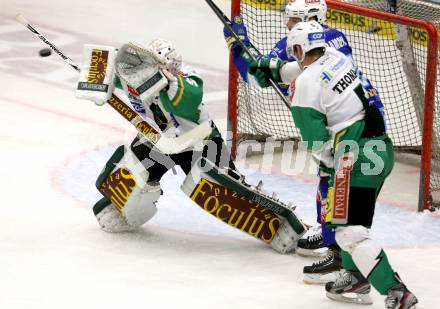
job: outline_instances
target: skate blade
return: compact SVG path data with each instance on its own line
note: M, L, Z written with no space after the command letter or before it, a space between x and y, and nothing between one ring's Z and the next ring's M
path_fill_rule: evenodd
M322 258L326 256L327 254L327 248L323 248L312 250L303 249L298 247L296 249L296 253L301 256L305 257Z
M325 274L304 274L303 282L306 284L311 284L311 285L315 284L320 285L326 284L328 282L332 282L336 281L337 275L340 271L334 271L336 272L332 272Z
M327 292L326 294L329 299L336 301L342 302L353 303L363 305L371 305L374 303L373 302L369 294L348 293L344 295L339 294L335 294Z

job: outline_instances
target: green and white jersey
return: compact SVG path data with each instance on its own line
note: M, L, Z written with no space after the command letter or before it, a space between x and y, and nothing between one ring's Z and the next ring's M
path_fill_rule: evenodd
M168 113L169 113L185 122L190 122L194 124L199 124L200 122L205 120L202 113L203 85L203 80L193 69L187 66L183 66L181 72L177 75L176 75L174 80L169 82L169 87L161 91L159 97L160 98L159 105Z
M314 150L319 143L312 144L314 142L326 142L334 139L336 133L350 126L355 122L364 118L364 107L360 97L363 93L361 82L355 73L355 69L350 59L340 52L333 48L327 47L324 55L305 69L296 80L296 86L294 95L292 99L292 106L291 110L295 124L299 129L303 140L308 142L308 149Z
M147 100L142 101L138 93L131 87L123 83L120 86L126 93L133 108L143 117L153 119L161 130L170 137L178 136L190 130L205 121L209 120L209 116L203 107L203 80L194 69L186 65L182 65L182 70L170 81L168 86L155 96L151 97Z

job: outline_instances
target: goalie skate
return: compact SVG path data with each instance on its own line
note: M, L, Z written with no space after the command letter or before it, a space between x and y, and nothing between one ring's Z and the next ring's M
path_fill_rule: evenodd
M328 282L325 287L327 292L327 297L333 300L342 302L353 303L364 305L369 305L374 304L369 294L371 289L370 285L360 272L349 272L345 270L341 270L338 274L338 276L335 282Z

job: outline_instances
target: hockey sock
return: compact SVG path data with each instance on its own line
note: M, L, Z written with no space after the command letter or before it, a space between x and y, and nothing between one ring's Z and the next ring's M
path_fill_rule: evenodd
M347 251L341 250L342 265L345 270L352 272L359 272L359 270L353 260L351 256Z
M394 272L383 249L371 240L365 240L355 247L352 254L352 258L356 265L362 273L381 295L386 295L389 289L397 284L397 281L394 275Z
M377 263L373 270L370 273L367 278L372 285L378 290L381 295L386 295L389 289L394 286L398 283L394 275L394 272L392 268L384 251L382 249L380 253L376 259Z

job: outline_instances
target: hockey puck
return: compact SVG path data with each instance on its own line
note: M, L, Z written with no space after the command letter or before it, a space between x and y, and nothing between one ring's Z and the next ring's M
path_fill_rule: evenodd
M43 48L45 49L41 49L39 52L39 55L42 57L47 57L51 55L51 50L48 48Z

